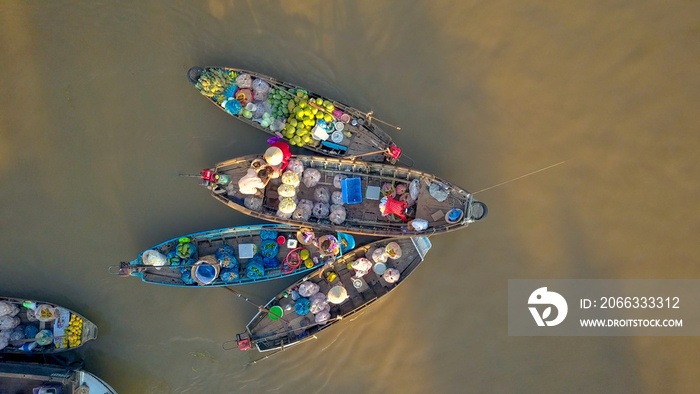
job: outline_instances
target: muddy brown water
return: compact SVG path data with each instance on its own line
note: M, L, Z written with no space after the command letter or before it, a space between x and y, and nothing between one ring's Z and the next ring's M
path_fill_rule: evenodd
M698 278L699 175L699 2L603 2L594 4L502 1L270 2L208 0L155 2L94 1L34 2L4 1L0 11L1 88L0 107L0 242L1 248L0 287L3 295L53 301L78 311L99 325L100 337L77 352L90 370L124 393L275 392L610 392L689 392L697 389L700 342L696 337L508 337L507 332L507 280L521 278ZM432 238L433 251L407 282L356 318L333 326L313 341L247 367L258 354L222 350L221 344L242 330L256 309L222 289L185 289L156 286L108 275L106 268L162 241L188 233L256 222L215 201L191 179L178 177L177 173L194 173L217 162L263 150L266 136L217 110L188 83L185 72L193 65L230 65L259 71L333 97L403 127L389 132L419 168L476 191L562 161L560 166L479 194L489 208L489 218L466 229ZM263 303L295 278L239 288L249 297Z

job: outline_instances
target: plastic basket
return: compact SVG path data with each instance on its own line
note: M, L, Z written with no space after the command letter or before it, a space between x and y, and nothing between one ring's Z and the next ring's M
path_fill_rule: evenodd
M342 199L345 204L358 204L362 202L361 178L348 178L341 181L342 193Z

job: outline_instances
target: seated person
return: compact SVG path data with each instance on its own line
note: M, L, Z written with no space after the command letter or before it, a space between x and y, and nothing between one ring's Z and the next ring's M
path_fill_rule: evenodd
M255 168L249 168L246 174L238 182L239 190L241 194L250 195L262 195L262 192L269 181L274 171L272 167L268 165L263 165L256 170Z

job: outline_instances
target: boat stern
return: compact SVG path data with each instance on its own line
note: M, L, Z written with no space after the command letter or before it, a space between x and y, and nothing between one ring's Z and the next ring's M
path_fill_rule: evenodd
M241 334L237 334L236 336L236 340L238 347L238 349L243 351L251 349L251 341L247 333L243 333Z
M485 203L479 201L474 199L470 193L468 200L467 205L467 213L463 219L469 223L479 221L485 218L488 213L488 209Z

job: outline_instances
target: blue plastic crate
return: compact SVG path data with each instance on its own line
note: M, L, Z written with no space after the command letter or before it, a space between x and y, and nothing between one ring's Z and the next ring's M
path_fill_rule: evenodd
M357 204L362 202L362 195L361 178L348 178L341 181L341 185L342 189L342 199L345 204Z

